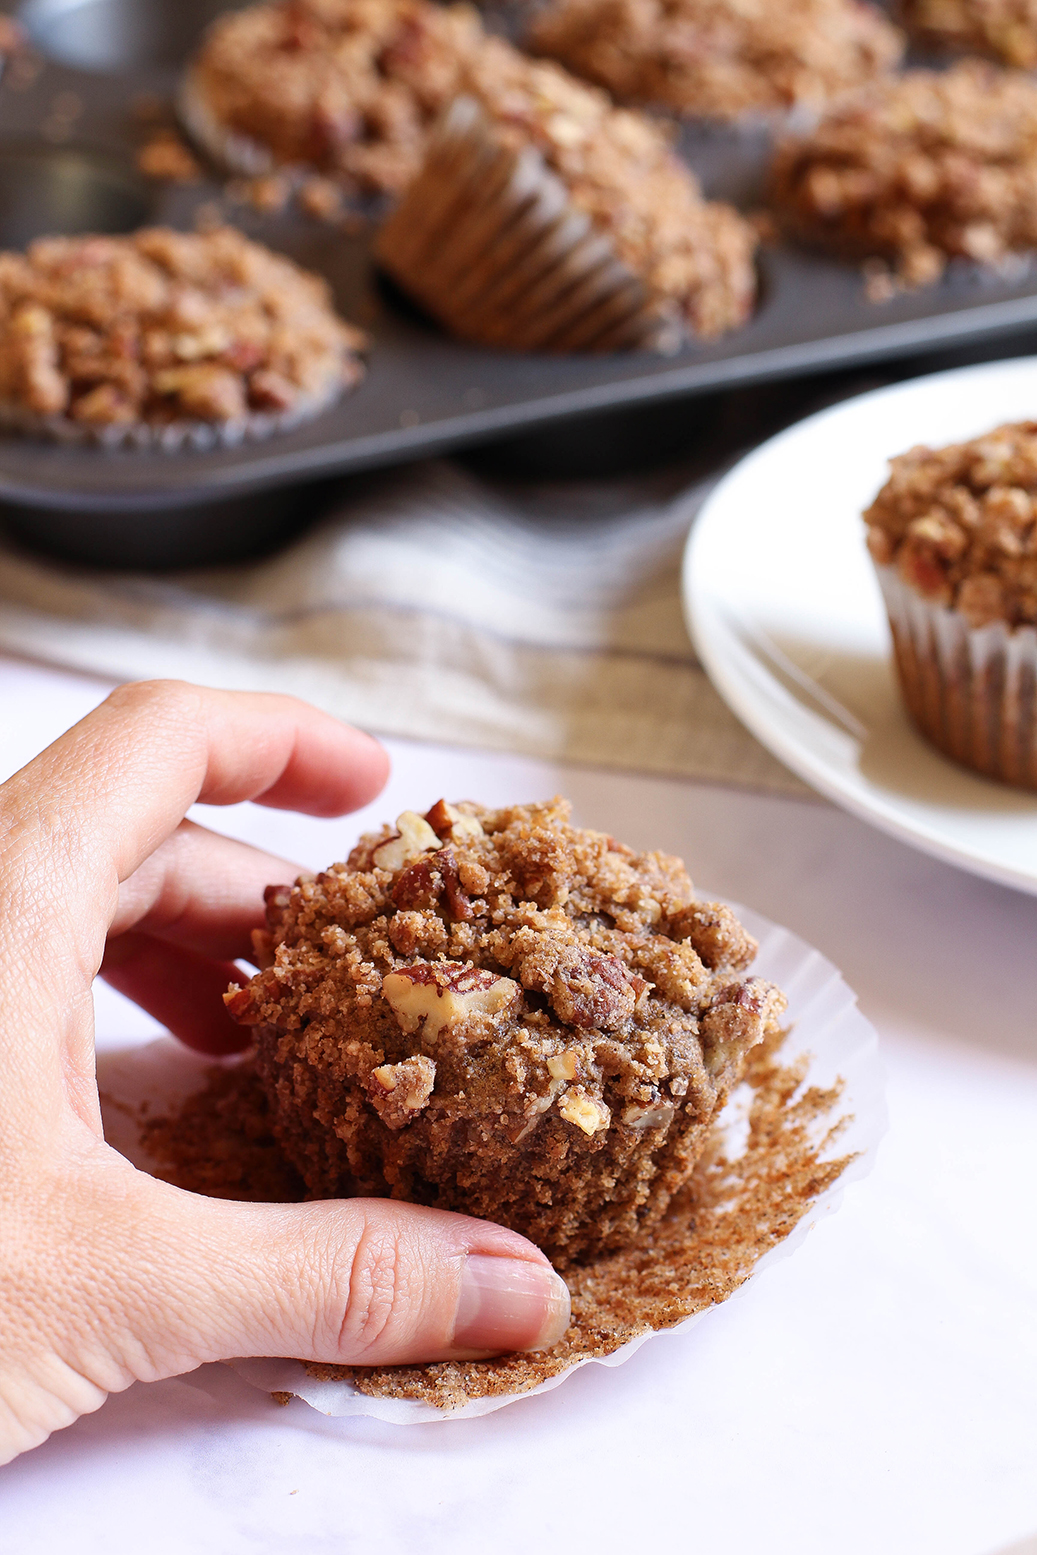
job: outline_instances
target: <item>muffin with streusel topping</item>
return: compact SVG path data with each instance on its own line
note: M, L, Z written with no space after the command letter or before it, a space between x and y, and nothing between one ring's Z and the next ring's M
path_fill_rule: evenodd
M621 102L658 105L690 118L724 121L782 114L798 107L821 108L841 93L893 71L901 61L905 39L879 9L858 0L673 0L549 0L534 17L529 40L533 51L559 60L577 74L606 88Z
M61 439L172 449L261 438L317 415L362 378L365 337L336 314L327 282L230 227L194 234L155 226L126 236L41 237L24 253L0 252L0 426Z
M938 449L917 447L891 461L891 476L865 514L870 552L876 565L890 619L899 680L909 712L920 731L945 754L983 774L1037 790L1037 421L1001 426L983 437Z
M444 801L363 838L344 864L267 893L269 929L256 937L260 973L226 999L236 1019L256 1028L257 1063L282 1147L314 1195L385 1194L499 1221L529 1236L562 1265L618 1248L663 1215L675 1190L684 1183L753 1046L774 1029L786 1002L776 987L747 975L757 947L726 906L698 901L681 861L658 853L638 853L601 833L575 828L564 800L492 810Z
M439 5L427 0L271 0L222 14L208 30L182 81L180 115L195 140L224 165L242 173L263 173L275 168L314 168L351 189L398 193L417 171L430 125L463 88L461 77L468 62L477 56L487 40L477 11L465 4Z
M1037 64L1037 0L900 0L896 13L912 37L926 47L990 56L1010 66L1030 70Z
M431 315L458 337L495 348L560 352L650 349L670 353L696 337L714 337L746 323L757 297L755 229L730 204L705 199L695 174L674 154L666 128L646 115L615 107L602 91L575 80L551 62L528 60L491 38L480 61L467 75L471 93L456 100L430 140L422 166L377 238L376 255L393 279Z
M968 58L943 71L915 69L839 98L806 132L787 136L777 147L773 164L771 197L776 213L789 234L847 257L885 261L904 285L917 286L937 281L953 259L998 266L1037 249L1037 84L1026 74Z

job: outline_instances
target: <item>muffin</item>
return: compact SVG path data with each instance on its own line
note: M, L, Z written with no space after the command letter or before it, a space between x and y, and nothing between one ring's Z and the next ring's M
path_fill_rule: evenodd
M696 178L672 151L665 129L637 113L615 108L603 93L576 82L559 69L488 50L471 76L480 96L457 100L433 139L422 169L379 235L375 250L380 263L409 296L455 335L481 344L518 350L609 351L636 347L673 352L690 336L713 337L746 322L756 298L755 231L731 206L704 200Z
M899 16L912 38L931 48L956 50L989 56L1011 66L1029 70L1037 66L1037 3L1033 0L901 0Z
M840 100L809 133L787 137L775 151L772 198L781 220L793 234L848 256L883 258L911 285L936 281L954 256L993 265L1037 246L1037 85L1023 74L967 60L943 73L918 69Z
M1037 790L1037 421L1001 426L984 437L936 450L919 446L891 461L891 477L865 514L869 544L889 613L899 680L908 710L919 730L946 755L984 775Z
M576 73L607 88L620 101L664 106L681 115L728 121L747 115L771 115L802 105L818 108L842 91L860 85L897 67L903 53L903 37L879 10L853 0L705 0L551 0L532 25L529 42L534 51L561 61Z
M496 1220L529 1236L562 1266L621 1246L660 1218L689 1173L753 1046L775 1030L785 999L772 985L746 975L756 947L726 906L697 901L682 863L659 853L639 854L603 834L573 827L564 800L494 810L440 801L424 816L407 811L393 827L363 838L344 865L267 892L269 930L256 935L257 976L225 997L235 1018L255 1028L258 1070L271 1104L276 1136L312 1195L384 1194Z
M263 437L317 415L362 377L363 335L336 315L326 282L228 227L195 235L154 227L128 235L41 238L24 253L0 252L0 426L63 439L174 448Z
M209 29L182 85L180 115L194 138L223 164L246 175L291 166L316 168L364 191L399 192L418 168L431 123L458 93L462 64L480 49L485 37L477 12L467 5L442 6L426 0L277 0L222 15Z

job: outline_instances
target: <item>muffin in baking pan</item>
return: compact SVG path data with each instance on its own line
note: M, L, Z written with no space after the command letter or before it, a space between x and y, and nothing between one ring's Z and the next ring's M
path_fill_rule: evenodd
M529 1236L562 1265L620 1247L660 1218L691 1170L754 1045L777 1030L785 999L775 987L748 974L756 947L726 906L698 901L681 861L656 853L637 853L603 834L573 827L565 801L492 809L440 801L424 816L405 812L395 827L364 837L344 864L267 893L269 930L257 935L258 975L226 996L232 1014L255 1029L258 1065L280 1144L313 1195L384 1194L494 1219Z
M237 172L262 173L278 166L317 168L362 191L399 192L417 170L431 124L464 87L464 68L487 43L480 18L470 5L438 5L429 0L274 0L225 14L210 27L184 77L180 94L180 115L193 137L219 162Z
M378 236L375 254L400 286L455 335L489 346L557 351L610 351L633 348L671 351L691 336L712 337L742 325L750 315L756 298L755 230L732 206L704 200L695 176L674 154L664 129L638 113L615 108L603 93L583 85L550 64L512 63L489 53L483 62L481 98L492 98L491 80L498 85L509 114L493 119L473 97L456 101L431 143L422 168Z
M1037 248L1037 84L1025 75L969 59L944 72L914 70L840 99L809 132L789 136L776 148L771 199L787 231L847 256L884 258L909 285L937 280L953 257L996 265Z
M659 105L683 116L723 121L782 113L801 106L818 108L842 92L888 73L901 62L904 37L880 10L859 0L659 0L549 0L530 27L529 42L535 52L558 59L577 74L608 89L621 102Z
M1037 64L1037 3L1033 0L900 0L898 16L913 39L930 48L986 55L1014 68L1033 69Z
M127 236L54 237L38 240L24 253L0 253L0 426L65 440L172 449L258 439L317 415L362 378L365 337L336 314L326 282L231 228L193 234L152 227Z
M900 684L910 716L923 734L945 754L987 776L1037 791L1037 421L1001 426L983 437L938 449L918 447L892 460L890 478L865 514L869 545L888 609Z

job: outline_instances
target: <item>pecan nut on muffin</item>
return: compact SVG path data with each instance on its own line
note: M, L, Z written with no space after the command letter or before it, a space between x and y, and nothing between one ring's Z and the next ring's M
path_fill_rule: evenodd
M682 115L724 121L783 112L800 105L820 107L837 94L896 68L903 53L903 36L878 9L855 0L673 0L551 0L534 21L529 40L533 51L556 58L578 74L607 88L619 101L662 105Z
M918 70L847 96L832 106L810 133L788 137L775 151L772 198L778 215L792 234L851 257L877 257L890 262L909 285L935 281L955 256L992 265L1037 247L1037 84L1022 74L968 59L943 72Z
M983 437L937 450L919 446L892 460L890 478L865 514L869 549L877 568L890 619L900 683L909 712L920 731L945 754L983 774L1037 790L1037 421L1003 426Z
M326 282L229 227L201 234L152 227L128 236L53 237L37 240L26 253L0 252L0 425L63 439L175 448L262 437L316 415L362 378L365 337L336 314Z
M225 997L235 1018L256 1028L257 1061L282 1146L314 1195L383 1194L493 1219L528 1235L562 1264L617 1248L660 1217L689 1173L753 1045L774 1029L786 1001L774 986L745 975L757 948L727 907L697 901L682 863L659 853L638 854L603 834L573 827L564 800L495 810L443 802L362 839L345 864L267 893L269 930L257 935L258 975Z
M901 0L897 14L912 37L927 46L990 56L1014 67L1032 70L1037 63L1037 0Z

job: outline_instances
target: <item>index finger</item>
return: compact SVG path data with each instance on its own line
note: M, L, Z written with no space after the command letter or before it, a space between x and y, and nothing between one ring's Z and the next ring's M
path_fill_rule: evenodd
M0 845L31 855L20 874L47 872L59 884L65 919L73 902L106 925L115 909L118 888L178 825L194 802L225 805L247 800L322 816L342 814L369 801L384 786L389 759L376 741L297 699L273 694L214 691L177 682L159 681L125 685L0 788Z

